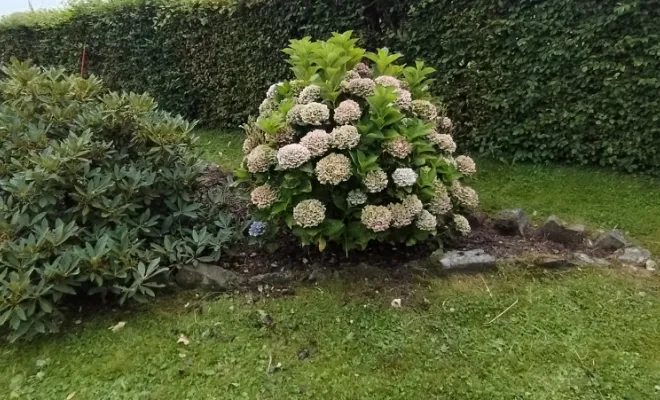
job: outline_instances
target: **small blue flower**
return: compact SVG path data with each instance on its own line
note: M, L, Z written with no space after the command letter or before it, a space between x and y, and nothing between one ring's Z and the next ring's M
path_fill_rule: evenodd
M249 236L257 237L263 235L266 231L267 227L266 223L259 221L253 221L250 226L248 232Z

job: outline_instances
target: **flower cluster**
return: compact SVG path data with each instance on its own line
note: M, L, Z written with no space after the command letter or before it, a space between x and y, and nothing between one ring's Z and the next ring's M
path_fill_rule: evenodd
M277 152L277 163L280 168L285 170L288 169L294 169L306 163L311 157L311 153L307 148L300 144L290 144L280 148Z
M436 182L434 189L434 194L428 204L429 211L435 215L443 215L447 213L452 210L452 203L447 191L446 187L441 182Z
M388 178L386 173L382 170L375 170L373 171L369 171L365 176L363 182L367 189L368 193L376 193L381 191L387 187L388 183Z
M248 230L248 234L251 236L256 237L261 236L265 233L267 228L267 224L263 222L259 221L253 221L250 226Z
M330 135L326 131L319 129L307 133L302 139L301 137L300 144L308 149L312 157L320 156L326 153L330 146Z
M461 155L456 158L457 167L459 171L463 174L467 176L472 175L477 172L475 162L469 156Z
M355 189L350 191L349 191L346 199L348 204L351 206L356 206L361 205L367 202L368 199L366 193L359 189Z
M399 228L410 225L414 217L405 207L402 203L393 203L388 205L388 208L391 214L391 226L395 228Z
M277 199L277 194L268 184L264 184L253 189L250 196L251 198L251 202L260 209L264 209L271 206Z
M451 119L447 117L441 117L438 122L438 126L445 132L450 133L453 127L453 124Z
M246 162L247 168L250 173L264 172L268 171L269 168L277 163L277 152L273 149L265 145L259 145L252 150L246 157Z
M318 161L315 171L318 181L323 184L336 185L349 179L352 176L350 159L343 154L335 153L331 153Z
M437 223L436 217L426 210L422 210L417 219L415 224L417 228L423 231L435 231Z
M435 144L442 150L448 153L453 153L456 149L456 145L451 135L445 134L435 133L435 132L429 135L429 141Z
M475 190L469 187L463 185L457 180L453 182L451 189L452 196L458 205L464 208L470 210L478 208L478 196Z
M305 107L304 105L296 104L291 107L286 116L286 120L288 124L293 125L302 125L303 123L301 116L302 111Z
M433 104L426 100L412 100L412 110L414 115L420 118L425 121L430 122L434 121L437 115L437 109Z
M345 85L345 91L352 95L359 97L365 98L374 94L376 83L372 79L366 78L359 78L348 81Z
M385 151L395 157L402 159L406 157L412 152L413 146L403 137L398 137L385 143L384 148Z
M298 97L298 103L305 105L315 102L321 98L321 88L316 85L309 85L303 89L300 93Z
M268 98L269 99L274 97L276 95L277 91L278 88L283 85L283 82L279 82L270 86L268 90L267 89L266 98Z
M330 135L330 146L339 149L349 149L353 148L358 145L360 139L360 135L358 131L354 126L350 125L337 126L339 127L334 128Z
M423 209L423 204L421 200L416 195L412 194L405 197L402 203L405 209L409 212L411 216L415 216L419 214Z
M409 187L414 185L418 178L418 174L411 168L397 168L392 174L392 179L396 186L401 187Z
M274 111L276 107L276 105L275 101L271 98L267 98L262 101L262 102L259 107L259 115L262 116L266 116Z
M355 121L359 120L361 116L361 110L359 104L355 101L349 99L341 102L334 110L334 119L337 124L341 125L345 125Z
M310 199L302 201L295 206L293 210L293 218L296 225L305 228L317 226L323 222L325 218L326 207L318 200L314 199Z
M374 79L375 83L384 86L389 86L397 88L400 88L401 84L399 80L394 77L385 75L383 75L376 78Z
M300 110L299 118L303 125L311 125L318 126L328 121L330 114L329 109L327 105L320 103L312 102L303 106Z
M359 77L364 78L371 78L373 75L370 68L365 63L361 62L355 66L354 70L358 75Z
M396 99L395 104L404 110L408 110L411 108L412 104L412 98L411 94L408 90L402 89L398 89L394 92L398 95L397 101Z
M375 232L381 232L386 230L390 227L392 219L392 215L388 207L381 206L367 205L362 211L361 218L361 222L369 229Z
M466 236L470 234L471 230L471 228L468 220L463 216L458 214L454 214L453 217L453 222L455 230L462 236Z

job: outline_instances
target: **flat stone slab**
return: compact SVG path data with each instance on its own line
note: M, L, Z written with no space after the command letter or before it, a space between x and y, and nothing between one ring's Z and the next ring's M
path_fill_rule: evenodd
M181 287L192 289L200 288L202 289L222 291L231 290L240 286L245 283L245 279L236 273L215 265L205 264L199 264L197 267L190 265L182 266L176 275L176 281Z
M572 257L572 261L581 266L595 265L602 266L608 266L612 264L605 259L594 257L582 252L575 252Z
M460 251L452 251L445 253L440 262L443 270L449 273L473 273L491 271L497 269L496 264L496 258L481 249L474 249L476 250Z
M622 249L618 250L615 254L616 259L622 263L626 265L638 267L646 267L646 263L651 259L651 252L643 248L637 247L629 247Z

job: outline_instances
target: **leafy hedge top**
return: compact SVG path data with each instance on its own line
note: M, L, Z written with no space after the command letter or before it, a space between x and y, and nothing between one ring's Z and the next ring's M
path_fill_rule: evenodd
M289 38L306 36L325 37L334 31L355 30L367 48L386 47L404 52L407 64L420 57L439 70L434 89L447 103L463 146L501 158L540 162L565 162L603 165L629 171L660 172L660 134L657 92L660 85L656 72L660 69L660 34L656 28L660 13L657 1L581 0L514 0L495 2L488 0L379 0L303 1L281 0L237 1L224 8L222 1L178 2L128 0L73 9L55 23L22 25L20 21L0 27L0 59L6 61L11 56L33 59L41 65L63 65L70 71L79 71L82 48L86 46L88 71L100 75L111 88L152 93L163 107L213 126L236 127L254 112L267 86L286 73L286 61L275 52L286 45Z
M260 107L260 118L245 125L247 135L243 147L245 152L244 167L236 174L253 185L251 197L258 226L254 234L262 234L266 227L273 235L281 225L286 225L306 244L314 243L322 251L328 242L337 242L347 250L365 248L371 240L403 242L411 245L452 228L462 234L469 234L469 223L458 213L476 207L477 197L474 191L457 180L476 171L475 163L467 156L451 157L456 147L450 134L452 123L431 100L429 75L436 71L418 60L413 67L395 63L403 56L383 48L376 53L367 53L357 45L350 32L335 34L326 41L313 41L308 37L293 41L285 51L296 79L272 85Z

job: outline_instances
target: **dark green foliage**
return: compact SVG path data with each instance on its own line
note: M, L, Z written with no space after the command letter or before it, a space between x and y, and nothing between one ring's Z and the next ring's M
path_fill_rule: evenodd
M194 150L195 138L189 133L195 125L158 110L152 98L147 95L108 93L95 76L88 79L64 75L61 69L42 70L13 60L11 65L2 68L5 77L0 83L0 263L0 326L10 330L10 339L56 331L61 317L57 307L65 295L96 294L117 299L121 304L128 299L144 302L160 285L154 280L172 265L218 261L223 245L233 238L230 215L221 210L222 193L193 191L203 168Z
M457 125L458 143L495 157L538 162L564 162L605 165L624 170L657 173L660 169L660 107L657 99L660 64L660 34L657 29L660 9L656 0L625 1L615 0L509 0L497 2L486 0L451 1L447 0L337 0L297 1L273 0L226 2L116 0L102 6L97 3L79 6L63 12L10 18L0 25L0 59L17 56L78 71L82 48L86 44L90 71L102 76L112 88L151 92L164 107L215 126L238 126L250 113L254 113L264 90L287 72L283 55L277 50L287 45L288 38L327 37L330 32L351 29L364 40L359 45L367 48L388 47L406 54L409 65L419 58L439 71L432 90L442 94Z

